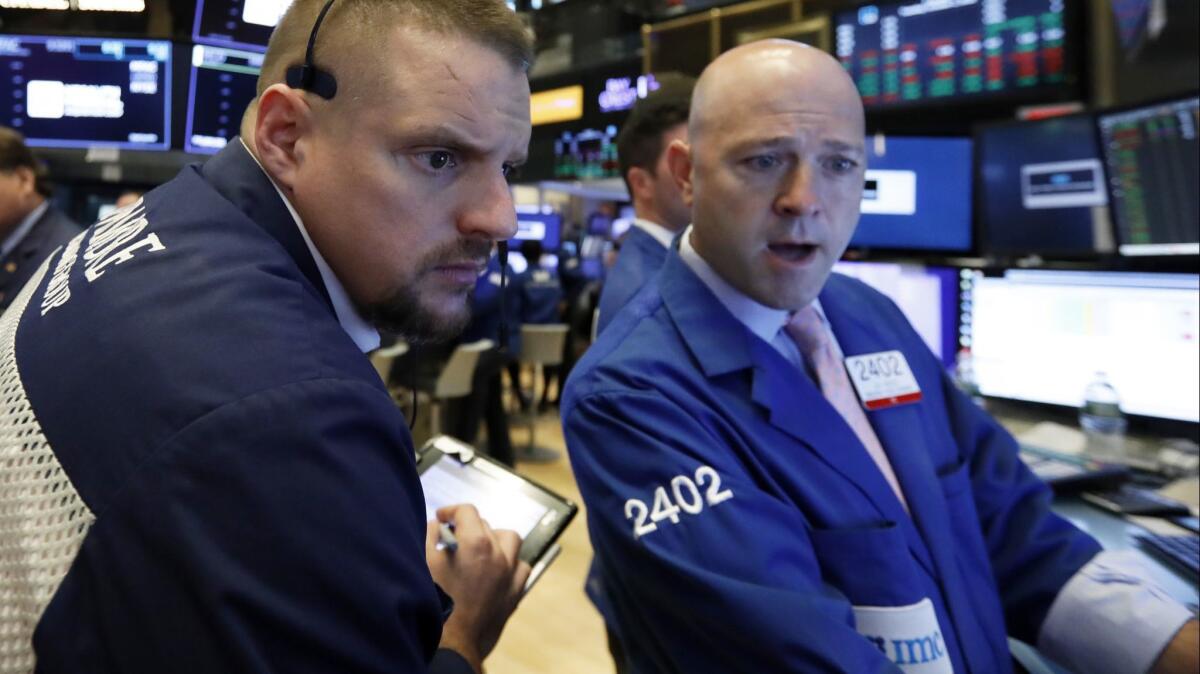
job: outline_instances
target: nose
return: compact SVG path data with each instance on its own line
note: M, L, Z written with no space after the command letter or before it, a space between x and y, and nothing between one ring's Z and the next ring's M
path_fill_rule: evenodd
M517 227L515 208L508 183L500 172L496 171L494 177L490 176L478 183L479 189L471 192L458 220L459 231L465 238L486 238L493 241L509 240L516 235Z
M816 215L820 209L816 183L818 179L810 165L802 163L785 177L773 206L777 216L788 218L808 218Z

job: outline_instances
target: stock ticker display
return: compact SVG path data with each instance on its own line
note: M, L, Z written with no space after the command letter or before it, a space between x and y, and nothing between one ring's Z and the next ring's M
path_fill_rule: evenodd
M185 150L197 153L216 153L238 133L243 112L256 93L256 85L263 58L263 53L215 46L193 45L185 139Z
M22 132L30 146L84 147L103 145L130 149L165 150L170 146L171 50L170 42L100 38L0 35L0 70L6 74L0 85L0 122Z
M925 0L914 2L867 5L835 14L836 54L857 85L865 105L874 108L911 105L941 100L999 97L1067 82L1065 0Z
M1197 138L1197 129L1200 125L1200 97L1185 99L1100 115L1099 121L1102 149L1107 166L1120 253L1124 255L1200 254L1200 198L1196 189L1200 176L1200 143Z

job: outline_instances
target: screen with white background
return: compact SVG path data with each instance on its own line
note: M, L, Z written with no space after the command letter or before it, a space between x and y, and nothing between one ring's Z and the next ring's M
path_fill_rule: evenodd
M1102 371L1119 394L1122 409L1128 414L1195 422L1200 421L1200 276L1181 274L1014 270L1001 277L978 277L974 282L970 304L971 345L975 374L983 395L1075 407L1081 404L1086 386Z

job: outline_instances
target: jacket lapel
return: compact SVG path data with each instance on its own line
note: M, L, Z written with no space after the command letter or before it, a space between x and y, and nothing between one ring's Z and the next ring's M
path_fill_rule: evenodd
M856 486L865 498L873 504L883 519L893 521L904 529L914 554L930 573L934 573L931 559L911 520L861 443L811 379L798 370L772 347L753 334L729 312L682 260L676 250L671 250L658 281L665 306L706 377L712 379L741 370L751 370L751 396L771 426L800 442L834 470Z

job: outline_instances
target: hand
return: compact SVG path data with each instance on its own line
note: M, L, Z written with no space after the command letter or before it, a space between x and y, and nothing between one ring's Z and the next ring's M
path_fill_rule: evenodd
M434 580L455 602L454 612L444 626L440 647L456 651L478 671L482 671L482 661L491 652L498 640L504 625L518 604L531 567L517 558L522 539L515 532L507 530L493 531L472 505L455 505L437 510L437 520L428 524L426 551L427 562ZM437 549L439 522L453 522L458 543L455 551Z
M1151 670L1151 674L1172 674L1179 673L1194 674L1200 670L1200 624L1194 619L1186 623L1169 643Z

